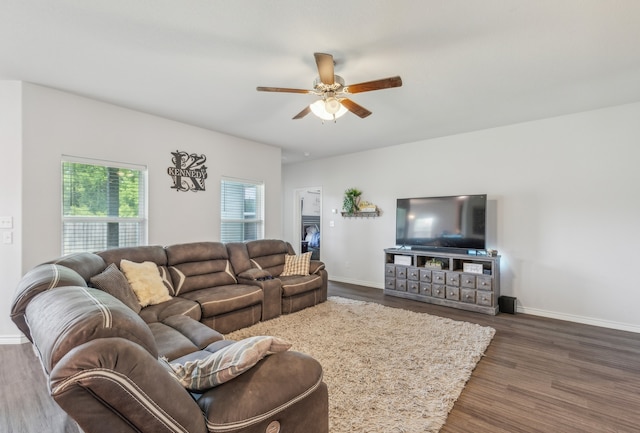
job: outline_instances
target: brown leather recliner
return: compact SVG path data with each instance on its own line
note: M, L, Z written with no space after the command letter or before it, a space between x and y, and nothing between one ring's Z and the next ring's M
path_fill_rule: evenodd
M310 264L309 275L298 275L286 276L282 275L285 265L285 256L294 254L292 246L287 242L280 240L269 239L252 241L245 243L228 243L227 247L232 265L239 277L239 281L250 284L256 281L251 282L251 271L261 270L265 273L253 275L268 275L278 280L282 292L277 297L280 301L281 314L288 314L317 304L327 300L328 275L324 265L321 261L312 260ZM268 291L267 284L263 282L265 295Z

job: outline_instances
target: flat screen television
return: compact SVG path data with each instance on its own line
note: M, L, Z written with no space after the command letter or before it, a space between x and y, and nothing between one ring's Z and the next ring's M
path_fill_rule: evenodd
M461 195L459 196L408 198L397 199L396 222L396 246L401 247L409 247L413 249L434 250L449 250L457 252L464 250L482 250L486 248L486 195Z

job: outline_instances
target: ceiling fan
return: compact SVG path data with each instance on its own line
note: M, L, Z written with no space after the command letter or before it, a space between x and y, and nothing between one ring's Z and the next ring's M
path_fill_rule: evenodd
M362 118L369 116L372 112L351 100L348 96L358 93L402 86L402 81L400 76L393 77L355 84L346 86L343 78L334 74L334 60L332 55L323 53L314 53L319 76L314 82L313 90L275 87L257 87L257 91L311 94L321 97L320 99L306 107L292 119L301 119L311 112L324 120L335 120L349 111Z

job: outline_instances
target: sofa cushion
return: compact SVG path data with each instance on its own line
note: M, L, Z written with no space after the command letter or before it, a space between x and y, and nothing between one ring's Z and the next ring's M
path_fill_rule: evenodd
M158 269L162 281L171 296L175 296L176 295L175 291L169 270L167 266L158 265Z
M238 341L219 350L201 359L184 363L171 363L174 374L180 383L187 389L193 391L204 391L233 379L248 370L268 354L286 351L290 348L291 344L277 337L265 336L255 336Z
M301 276L280 277L282 284L282 296L285 297L294 296L306 292L322 288L323 281L321 275L313 274L315 275Z
M171 295L161 279L158 267L155 263L148 261L142 263L138 263L123 259L120 261L120 267L129 283L139 302L142 307L158 304L167 301L171 299Z
M238 274L237 277L240 279L244 279L252 281L263 281L273 279L273 278L269 272L265 270L256 268L252 268Z
M213 343L224 339L223 335L215 330L199 322L185 316L173 316L164 320L162 323L177 330L191 340L194 345L200 349L204 349Z
M140 317L147 323L159 322L169 317L181 315L199 321L202 317L200 305L195 301L179 297L173 297L169 300L161 303L160 304L150 305L141 309L139 313Z
M162 279L170 294L174 296L174 291L170 277L167 268L167 259L165 251L161 245L148 246L128 247L110 249L97 253L107 265L114 263L119 266L122 258L133 262L140 263L147 261L151 261L157 265Z
M264 240L249 241L246 245L248 253L254 267L266 270L275 277L281 274L284 268L285 261L285 257L290 251L287 242L281 240L269 239Z
M126 247L111 249L99 252L96 254L102 257L107 266L112 263L119 265L122 259L125 259L130 261L139 263L147 261L150 261L159 266L167 266L167 259L165 251L162 246L155 245L151 246Z
M90 282L93 286L110 294L118 299L138 314L142 308L126 277L122 273L113 262L101 273L90 278Z
M212 260L193 263L187 263L169 267L169 271L174 282L175 292L177 296L190 292L218 286L231 285L237 282L228 260Z
M203 324L185 316L172 316L161 322L151 323L148 325L156 341L159 356L165 357L170 360L176 359L197 351L203 350L215 342L223 340L224 337L219 333Z
M198 350L198 349L188 338L178 331L160 322L156 322L150 323L148 325L156 341L159 356L172 360L183 356Z
M43 366L48 373L66 353L78 346L92 340L114 337L121 337L139 344L156 358L158 354L155 340L149 328L140 317L129 308L112 296L98 289L74 286L76 287L63 287L41 293L30 302L26 310L26 319L31 329L34 344L38 349Z
M233 242L225 244L227 249L230 261L237 276L238 275L246 271L251 269L253 266L248 253L247 248L247 244L242 242Z
M203 317L211 317L239 310L249 306L262 303L263 299L263 294L262 289L258 286L239 284L230 285L210 288L184 294L182 297L196 301L200 304Z
M189 292L220 286L235 284L237 281L230 263L225 245L218 242L200 242L194 243L173 245L166 248L170 275L173 282L176 296L182 295Z
M177 244L165 247L167 258L167 265L174 266L178 264L194 262L199 262L209 260L218 260L216 259L228 260L228 253L225 244L218 242L195 242L189 243Z
M284 268L280 276L293 276L297 275L304 276L309 275L309 269L311 256L312 252L308 252L300 255L285 255L285 261Z

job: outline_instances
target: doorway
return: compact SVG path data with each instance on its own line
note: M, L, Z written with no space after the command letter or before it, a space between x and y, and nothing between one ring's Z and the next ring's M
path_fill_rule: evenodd
M322 192L321 187L310 187L306 188L297 189L295 195L295 205L294 228L294 232L297 236L301 253L312 252L311 258L315 260L320 260L321 244L321 228Z

